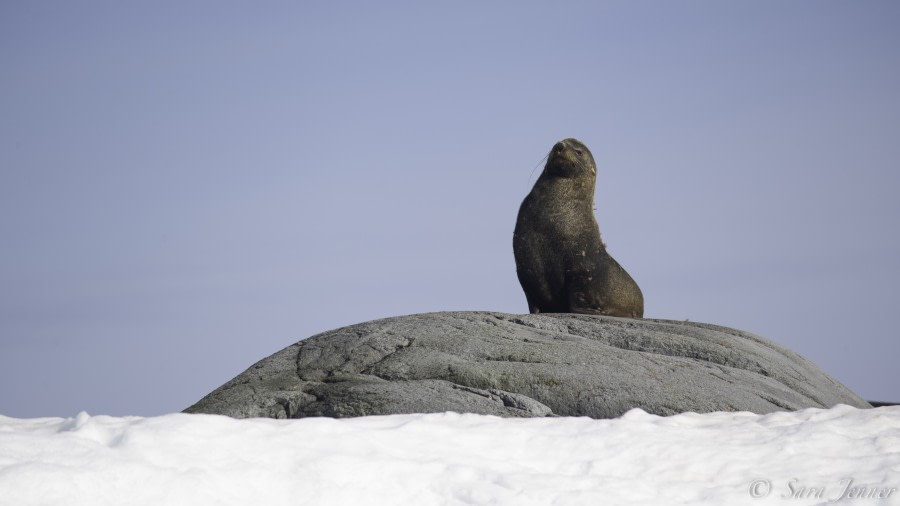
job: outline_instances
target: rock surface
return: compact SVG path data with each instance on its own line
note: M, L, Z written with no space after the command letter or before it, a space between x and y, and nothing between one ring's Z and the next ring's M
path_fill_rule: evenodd
M343 417L370 415L456 411L513 417L562 416L617 417L635 407L661 416L684 412L749 411L760 413L816 407L825 408L840 404L870 408L869 404L799 355L772 342L746 332L703 323L566 314L519 315L484 312L444 312L397 317L358 324L319 334L290 346L262 360L185 410L189 413L221 414L236 417L302 418L312 416Z

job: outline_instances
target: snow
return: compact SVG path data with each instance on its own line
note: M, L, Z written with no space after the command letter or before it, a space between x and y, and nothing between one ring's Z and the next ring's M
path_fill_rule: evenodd
M640 505L843 504L900 505L900 407L859 410L845 405L826 410L812 409L763 415L748 413L683 414L664 418L635 409L614 420L579 418L504 419L496 417L455 413L361 417L352 419L238 420L220 416L175 414L146 418L79 415L73 418L18 419L0 416L0 504L5 505L304 505L466 505L470 504L533 505L629 504Z

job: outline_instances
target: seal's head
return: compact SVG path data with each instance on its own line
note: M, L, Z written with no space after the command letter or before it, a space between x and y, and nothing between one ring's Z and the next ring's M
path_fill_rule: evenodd
M596 174L596 167L594 159L589 149L579 140L573 138L569 138L556 143L548 156L548 160L544 170L544 175L554 177L586 177L594 178Z

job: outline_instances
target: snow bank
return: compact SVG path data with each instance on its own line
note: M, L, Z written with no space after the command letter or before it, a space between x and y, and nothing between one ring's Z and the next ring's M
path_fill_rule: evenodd
M613 421L576 418L511 419L455 413L367 417L354 419L238 420L219 416L175 414L151 418L78 415L74 418L17 419L0 416L0 505L204 505L464 504L559 505L577 504L696 505L829 504L900 505L900 407L861 410L840 405L832 409L758 415L747 413L685 414L661 418L636 409Z

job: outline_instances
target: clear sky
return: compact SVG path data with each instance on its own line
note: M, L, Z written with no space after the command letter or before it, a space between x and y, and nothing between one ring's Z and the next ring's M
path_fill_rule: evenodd
M644 290L647 317L718 323L759 334L797 351L866 399L900 401L900 341L893 317L900 301L900 237L900 3L890 1L618 2L5 2L0 3L0 414L21 417L91 414L154 415L179 411L265 356L314 333L381 317L445 310L528 311L516 277L511 243L518 207L537 176L542 158L557 140L575 136L588 145L598 163L597 216L608 249Z

